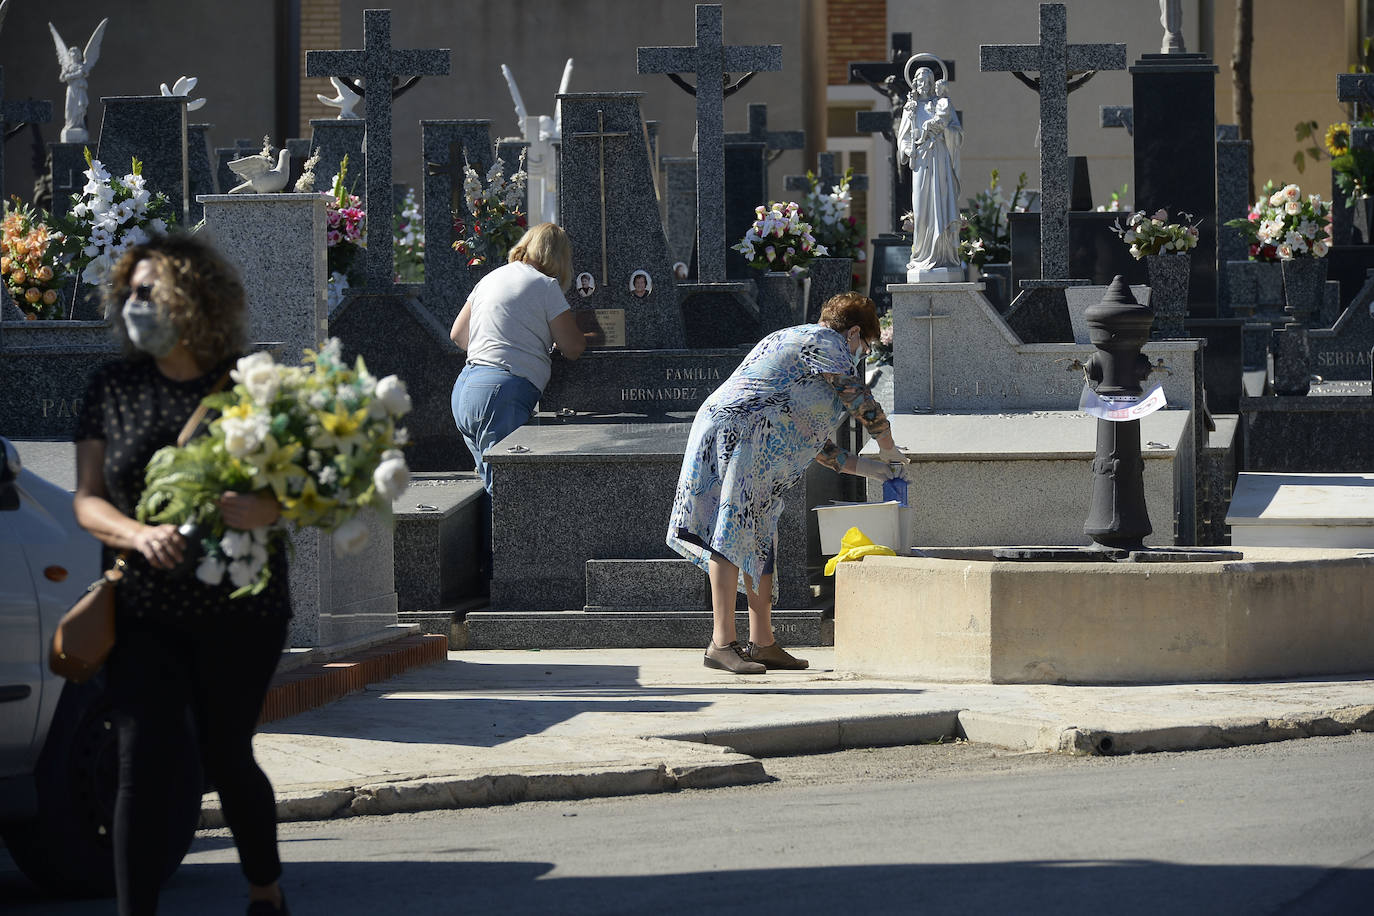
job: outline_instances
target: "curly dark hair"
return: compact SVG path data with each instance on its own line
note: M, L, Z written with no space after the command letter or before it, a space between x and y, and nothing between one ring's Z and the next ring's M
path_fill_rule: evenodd
M130 293L130 278L141 261L150 260L156 272L153 301L167 306L185 344L200 367L208 370L245 351L247 332L247 310L244 290L237 272L210 243L198 235L176 232L154 237L127 250L113 268L106 291L106 312L127 358L145 355L133 347L119 314Z
M818 323L841 333L846 333L850 327L857 326L864 340L871 344L880 339L881 331L875 303L869 298L857 292L847 290L832 297L824 303Z

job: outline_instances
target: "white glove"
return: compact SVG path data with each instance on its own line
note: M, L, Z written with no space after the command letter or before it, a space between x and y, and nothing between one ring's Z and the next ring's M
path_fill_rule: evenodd
M878 454L878 458L885 463L897 463L904 467L910 463L909 459L905 455L900 447L894 445L892 448L880 448Z
M855 457L856 474L881 482L899 476L904 477L904 469L898 471L880 459L868 457Z

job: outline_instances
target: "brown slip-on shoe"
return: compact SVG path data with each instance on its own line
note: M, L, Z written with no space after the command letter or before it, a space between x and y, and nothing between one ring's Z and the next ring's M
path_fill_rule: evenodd
M746 657L756 662L762 663L766 668L773 669L801 670L809 667L809 662L805 659L794 657L775 642L767 646L759 646L751 641L745 653Z
M761 674L766 672L766 666L747 657L745 651L736 640L723 647L717 647L712 641L707 647L704 657L704 665L709 668L724 670L736 674Z

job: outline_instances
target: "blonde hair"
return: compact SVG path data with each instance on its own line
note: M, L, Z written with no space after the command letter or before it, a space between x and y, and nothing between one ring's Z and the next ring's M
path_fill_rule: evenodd
M561 288L566 292L571 286L573 276L571 243L565 231L555 224L546 222L529 228L518 242L509 252L508 261L513 263L518 261L529 264L545 274L558 280Z
M106 313L126 357L142 356L130 340L119 313L130 293L129 280L139 262L149 260L158 279L154 290L156 301L167 306L172 319L198 366L205 370L216 367L231 357L241 355L246 347L247 321L245 293L237 273L211 245L199 236L177 232L167 235L155 236L145 243L129 248L115 265L106 288Z

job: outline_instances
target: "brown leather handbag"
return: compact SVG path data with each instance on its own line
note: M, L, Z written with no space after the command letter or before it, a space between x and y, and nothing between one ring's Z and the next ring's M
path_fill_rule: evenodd
M49 654L49 668L55 673L77 684L85 683L103 666L115 643L115 588L124 574L128 552L123 550L117 557L112 567L87 587L81 598L63 615L55 631ZM184 446L206 415L208 408L200 403L182 429L177 440L178 447ZM211 390L212 394L222 389L229 379L227 372Z

